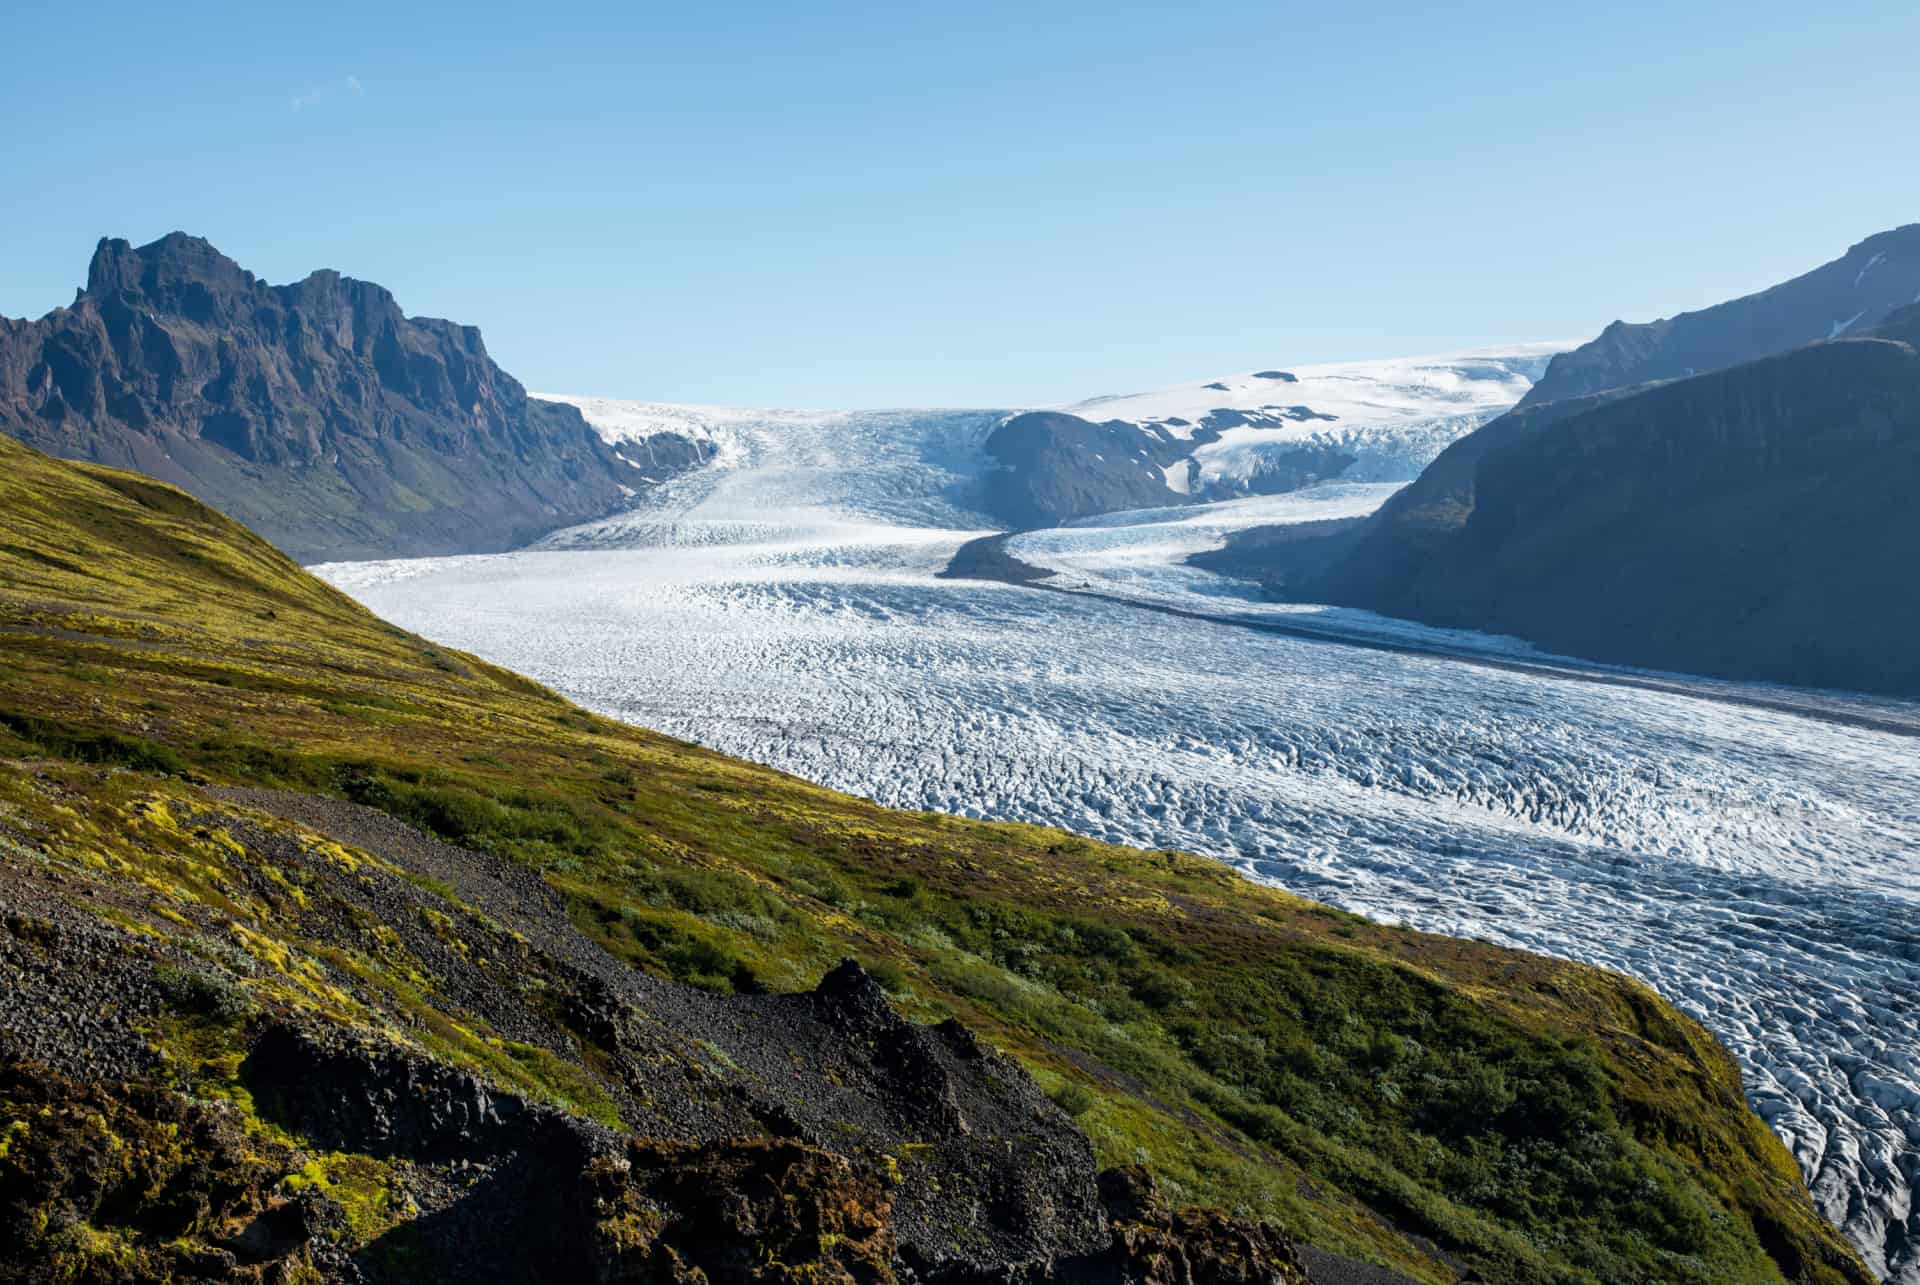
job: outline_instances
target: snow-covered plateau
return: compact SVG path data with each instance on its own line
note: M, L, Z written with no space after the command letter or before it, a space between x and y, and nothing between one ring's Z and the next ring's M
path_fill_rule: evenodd
M643 508L502 556L322 566L320 572L391 620L544 680L589 707L894 805L1055 824L1099 838L1208 853L1259 879L1378 918L1606 965L1642 977L1717 1032L1744 1066L1749 1099L1793 1149L1822 1208L1890 1281L1920 1285L1920 737L1920 707L1847 696L1584 672L1505 641L1412 630L1359 613L1264 605L1181 561L1239 526L1366 513L1394 489L1359 478L1300 493L1123 515L1013 539L1010 551L1057 574L1037 587L935 578L960 545L992 528L966 501L995 412L710 412L579 401L591 420L629 420L636 438L679 416L714 446L712 463L654 490ZM1275 620L1354 638L1417 644L1400 650L1262 630ZM1306 388L1310 367L1271 402L1332 405ZM1128 414L1188 416L1145 403Z
M1169 471L1171 489L1201 497L1219 497L1262 489L1254 482L1264 460L1306 447L1332 448L1354 458L1340 480L1362 482L1409 481L1446 446L1514 405L1538 379L1553 356L1573 346L1567 343L1533 343L1407 358L1300 365L1247 372L1135 394L1098 397L1056 408L1091 422L1118 421L1194 443L1187 472Z

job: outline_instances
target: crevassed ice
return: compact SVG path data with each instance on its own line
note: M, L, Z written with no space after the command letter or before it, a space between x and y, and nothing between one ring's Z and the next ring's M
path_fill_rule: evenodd
M1615 967L1645 979L1716 1031L1743 1065L1749 1099L1792 1148L1820 1204L1889 1280L1920 1285L1920 914L1920 740L1691 694L1640 690L1271 635L1132 607L1127 600L1236 614L1273 611L1178 563L1236 526L1367 511L1393 488L1345 485L1222 506L1120 516L1016 540L1016 551L1116 600L933 578L955 548L988 524L964 506L964 486L991 418L892 413L734 421L725 463L677 481L646 510L557 536L545 549L503 556L332 566L322 572L391 620L535 676L595 709L894 805L1055 824L1104 839L1209 853L1260 879L1378 918ZM1834 695L1832 708L1914 719L1913 707ZM1392 628L1361 613L1322 613L1344 629ZM1514 644L1421 636L1501 653Z

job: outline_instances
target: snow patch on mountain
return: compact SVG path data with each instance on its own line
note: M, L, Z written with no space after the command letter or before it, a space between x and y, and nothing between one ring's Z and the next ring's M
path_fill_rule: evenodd
M1448 445L1514 405L1541 375L1553 356L1574 346L1568 342L1537 342L1424 356L1302 365L1254 371L1132 394L1097 397L1058 408L1092 422L1120 421L1196 444L1191 456L1197 467L1192 494L1216 497L1247 491L1262 468L1263 459L1307 446L1330 447L1354 456L1356 462L1340 475L1344 482L1408 481Z

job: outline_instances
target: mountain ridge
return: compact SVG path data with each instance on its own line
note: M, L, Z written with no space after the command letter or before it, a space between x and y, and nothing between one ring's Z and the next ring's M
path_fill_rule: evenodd
M1909 497L1920 482L1920 305L1913 304L1859 336L1826 340L1692 377L1525 404L1454 445L1366 522L1317 538L1244 533L1194 564L1263 581L1285 597L1359 607L1439 625L1513 634L1551 649L1595 659L1720 676L1920 695L1920 670L1903 641L1920 623L1920 603L1901 564L1920 536Z
M176 232L139 248L112 237L100 240L74 302L37 320L0 321L0 431L58 455L130 467L182 486L259 528L302 560L502 550L617 510L648 478L600 439L573 408L535 400L489 357L478 329L433 317L407 317L386 289L324 268L286 286L270 286L199 238ZM697 444L664 435L652 446L669 472L700 459Z
M1563 343L1535 343L1409 357L1311 364L1246 372L1131 394L1099 396L1075 404L1011 416L986 445L1003 466L985 480L985 507L1019 528L1058 525L1106 512L1289 492L1329 480L1377 482L1411 479L1446 446L1516 404Z
M1719 304L1646 323L1612 322L1594 340L1553 358L1542 377L1519 403L1523 406L1709 372L1813 342L1872 328L1899 309L1920 302L1920 222L1877 233L1852 245L1843 256L1775 286Z

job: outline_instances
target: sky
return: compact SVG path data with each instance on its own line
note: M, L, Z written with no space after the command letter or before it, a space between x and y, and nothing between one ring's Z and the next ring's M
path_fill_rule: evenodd
M1646 320L1752 291L1829 260L1869 233L1920 220L1919 4L1901 3L1419 4L757 4L120 4L16 6L0 40L0 85L10 126L0 154L0 315L36 317L72 299L98 237L193 232L276 284L325 266L390 287L406 310L481 326L493 356L531 388L653 400L775 406L1038 406L1269 366L1592 335L1612 319Z

